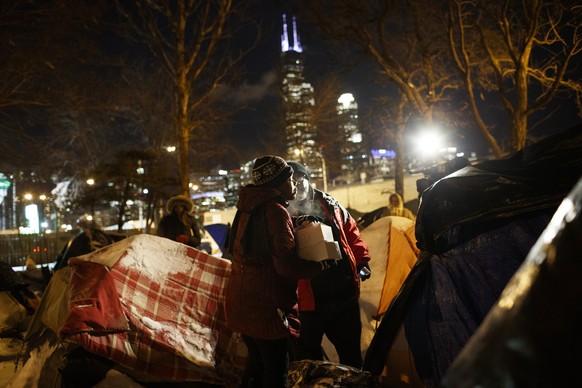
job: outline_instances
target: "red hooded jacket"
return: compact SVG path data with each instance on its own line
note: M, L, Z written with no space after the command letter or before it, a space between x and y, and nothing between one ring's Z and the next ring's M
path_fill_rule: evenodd
M232 270L227 283L225 294L225 310L227 326L233 330L257 339L280 339L288 335L290 331L285 319L297 319L292 315L297 302L297 279L315 276L321 273L321 264L301 259L297 256L292 221L286 209L288 204L277 189L249 185L240 189L235 219L232 231L234 238L232 248Z

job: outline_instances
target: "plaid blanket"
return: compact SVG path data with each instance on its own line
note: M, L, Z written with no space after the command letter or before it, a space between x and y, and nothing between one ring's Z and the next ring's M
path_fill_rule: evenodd
M223 313L223 292L230 270L230 262L161 237L146 235L137 235L71 261L71 292L68 317L60 334L62 338L79 344L92 353L107 357L128 370L157 379L173 381L199 381L230 386L238 386L246 356L246 349L237 334L232 332L226 327ZM99 286L107 289L87 294L79 285L86 282L92 271L99 275ZM121 310L127 319L127 328L119 324L119 312L114 299L103 295L118 295ZM98 325L90 323L94 317L98 317ZM103 265L110 270L103 273ZM102 265L95 267L95 262ZM88 322L77 322L84 319Z

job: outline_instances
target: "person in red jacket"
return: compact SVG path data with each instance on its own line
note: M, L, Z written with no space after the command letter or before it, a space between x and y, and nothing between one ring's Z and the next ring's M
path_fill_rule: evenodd
M298 335L296 306L297 300L297 279L317 276L335 264L335 260L331 259L320 262L302 260L297 255L292 220L286 208L289 200L295 199L296 189L292 176L293 172L284 159L277 156L268 155L256 159L252 171L253 184L240 188L236 214L232 227L229 248L232 264L232 268L225 290L225 311L227 327L242 334L249 353L242 386L270 387L285 387L288 379L289 350L288 345L290 335Z
M342 257L335 267L315 278L309 279L300 279L298 283L298 302L301 331L297 346L297 358L302 359L323 360L323 355L321 346L324 333L337 350L340 363L358 368L362 367L360 340L362 327L358 300L360 283L372 275L368 264L370 257L366 243L362 240L356 222L345 208L325 192L312 188L309 182L310 176L307 168L298 162L287 162L294 170L293 178L297 185L297 194L295 200L290 201L289 211L296 221L296 226L305 221L320 221L331 226L335 240L339 244Z

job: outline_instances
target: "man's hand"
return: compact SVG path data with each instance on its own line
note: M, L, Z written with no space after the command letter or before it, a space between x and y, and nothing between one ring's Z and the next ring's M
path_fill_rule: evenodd
M297 227L301 226L302 224L306 222L315 223L324 223L324 219L320 217L312 215L300 215L302 216L298 216L293 219L294 223L294 226Z
M320 262L322 267L322 271L325 271L329 269L333 268L337 266L337 260L333 259L327 259Z
M363 282L371 277L371 270L368 264L361 264L357 266L358 274L358 275Z

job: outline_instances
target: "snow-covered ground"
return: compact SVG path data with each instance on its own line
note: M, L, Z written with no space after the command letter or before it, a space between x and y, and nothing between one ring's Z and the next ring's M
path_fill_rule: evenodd
M387 205L389 196L391 193L395 192L395 183L393 179L388 179L384 181L371 183L346 185L334 187L330 185L327 192L337 200L344 207L355 210L363 214L367 213ZM232 208L221 211L213 212L208 212L204 214L204 224L210 224L217 223L232 224L236 212L236 208ZM416 174L405 174L404 179L404 201L407 202L418 198L418 193L416 187L416 181L425 175L418 173ZM354 213L354 218L358 218Z
M380 182L361 184L356 184L348 186L328 187L328 193L334 197L342 205L347 208L355 209L363 213L370 212L388 204L389 195L395 191L395 184L393 178ZM418 193L416 187L416 181L425 176L422 174L405 174L404 179L404 201L406 202L418 198Z

